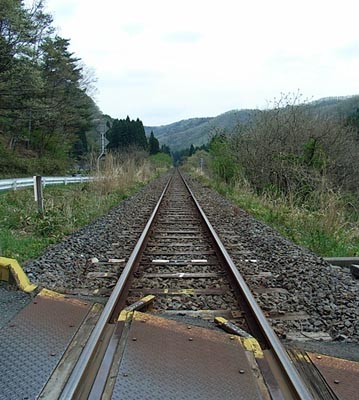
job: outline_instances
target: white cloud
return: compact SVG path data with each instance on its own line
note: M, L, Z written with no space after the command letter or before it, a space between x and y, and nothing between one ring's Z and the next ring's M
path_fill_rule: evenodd
M215 115L233 108L262 107L272 98L282 92L301 90L308 97L317 97L358 93L358 78L359 40L357 28L357 2L352 0L333 1L305 0L298 2L279 0L265 1L215 0L184 0L180 1L156 0L135 0L127 2L115 0L103 0L100 4L86 0L47 0L49 11L54 13L55 25L60 27L60 35L71 39L72 50L89 65L94 67L98 78L99 93L97 97L100 108L115 118L129 114L134 117L139 117L147 124L156 125L189 117Z

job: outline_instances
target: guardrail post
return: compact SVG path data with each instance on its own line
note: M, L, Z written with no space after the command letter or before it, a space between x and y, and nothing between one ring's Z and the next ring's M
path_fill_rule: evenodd
M38 208L38 212L41 214L44 214L44 207L43 196L42 177L40 176L34 176L34 189L35 201L37 201Z

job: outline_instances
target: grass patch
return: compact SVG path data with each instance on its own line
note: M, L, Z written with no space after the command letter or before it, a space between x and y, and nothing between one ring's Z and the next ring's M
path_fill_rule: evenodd
M21 262L38 257L48 245L55 243L71 233L109 211L113 207L140 188L139 183L125 190L121 189L108 193L93 192L89 184L76 184L66 186L49 186L44 189L45 216L40 216L37 211L37 206L34 200L32 189L24 189L0 194L0 254L5 257L14 258Z
M137 191L157 175L156 167L152 165L148 159L134 161L129 158L124 161L108 155L107 160L100 173L97 173L98 180L91 183L49 186L44 188L44 200L45 212L44 217L38 214L32 188L13 191L0 192L0 256L16 259L20 262L36 258L43 253L44 249L49 245L55 243L104 214L123 200Z
M160 152L150 156L149 158L151 162L155 167L158 172L160 172L168 170L172 165L172 160L171 156L165 153Z
M201 181L207 186L211 187L256 218L277 230L277 231L297 244L308 248L319 256L325 257L336 256L359 256L359 211L348 210L342 199L337 197L333 194L328 193L328 197L306 205L306 207L299 207L292 204L287 199L281 199L268 195L259 196L251 190L249 186L243 185L228 185L222 182L214 181L205 176L200 176Z

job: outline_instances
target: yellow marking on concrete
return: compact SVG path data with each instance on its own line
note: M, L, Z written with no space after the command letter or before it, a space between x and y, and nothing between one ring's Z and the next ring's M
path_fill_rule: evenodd
M8 282L10 278L10 275L8 265L4 265L0 264L0 281L6 281Z
M132 319L134 312L132 311L122 310L118 318L118 321L125 322L131 319Z
M59 298L63 299L65 296L65 295L48 289L44 288L38 293L39 296L46 297L55 298Z
M168 289L164 289L164 294L167 294L168 293Z
M144 303L147 304L151 302L155 299L155 296L153 295L148 295L144 297L139 301Z
M36 289L37 285L31 284L27 276L20 265L15 259L11 259L2 257L0 257L0 279L3 280L9 281L11 273L19 289L25 292L31 292Z
M134 311L139 310L144 308L148 308L149 305L154 301L155 297L154 295L147 295L134 303L127 306L124 310L129 311Z
M308 354L308 353L300 351L301 350L291 349L291 351L294 355L295 353L295 357L302 362L311 363L313 363L312 362Z
M103 305L99 303L95 303L92 308L91 310L92 312L96 312L97 313L102 311L103 307Z
M153 295L147 295L134 303L128 306L120 312L120 314L118 317L117 321L125 322L128 321L132 320L133 316L137 309L140 309L146 306L152 302L155 298L155 296Z
M178 290L178 293L181 294L193 294L195 290L196 289L181 289L183 290ZM177 291L176 292L177 294Z
M254 354L255 358L264 358L264 355L262 350L258 342L255 338L241 338L241 340L242 344L245 349L245 350L250 351Z
M222 317L215 317L214 319L215 323L216 323L220 325L225 324L227 321L228 323L228 320Z

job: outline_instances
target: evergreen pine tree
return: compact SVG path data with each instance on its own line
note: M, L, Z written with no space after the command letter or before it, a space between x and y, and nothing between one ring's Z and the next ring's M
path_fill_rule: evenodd
M159 143L157 139L154 135L152 130L150 135L149 142L149 152L151 155L159 152Z

